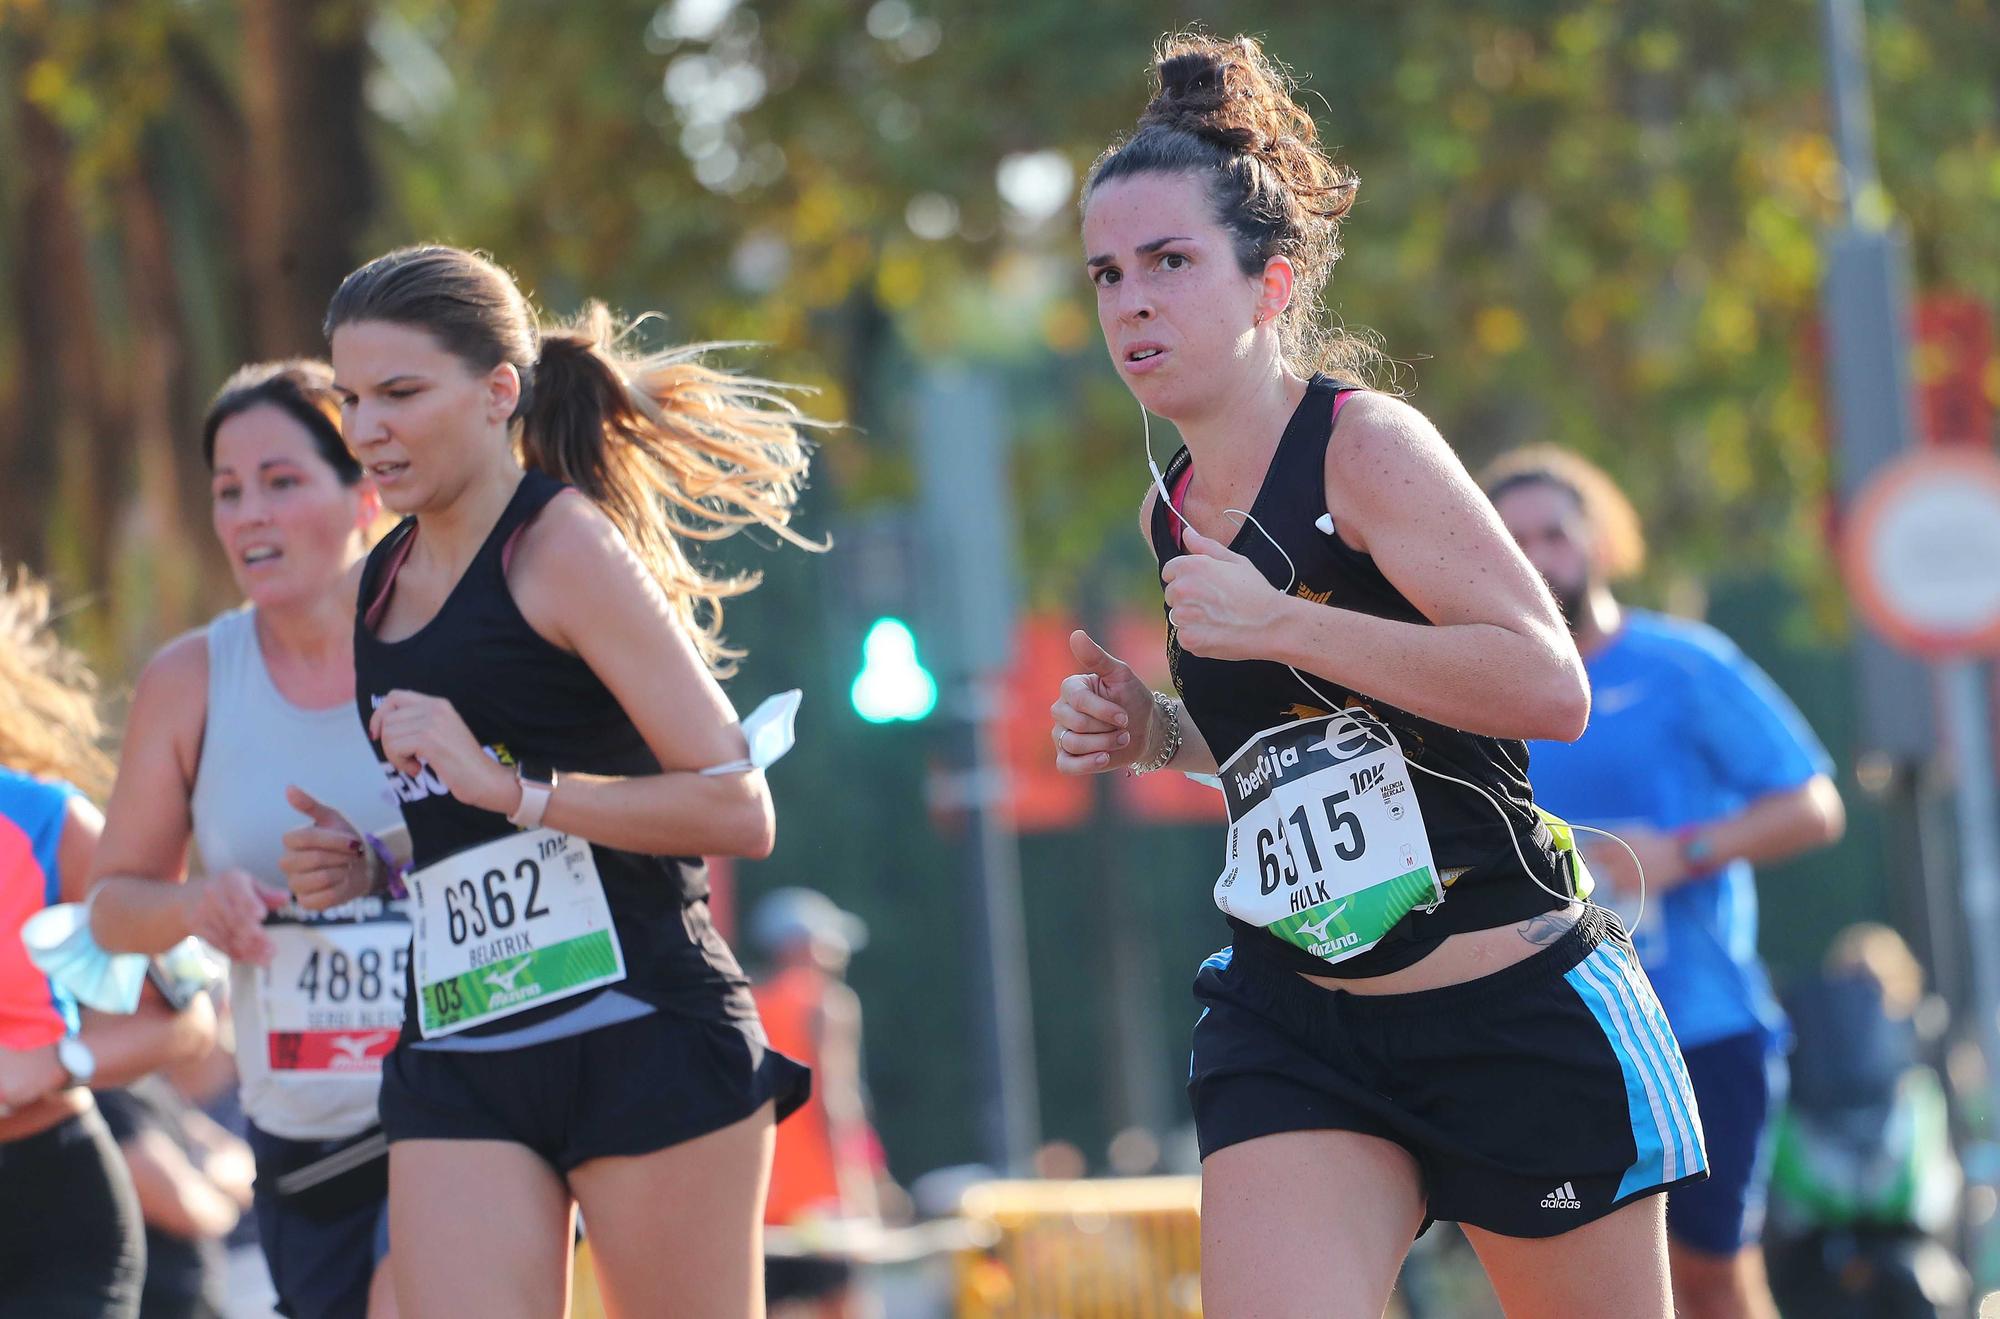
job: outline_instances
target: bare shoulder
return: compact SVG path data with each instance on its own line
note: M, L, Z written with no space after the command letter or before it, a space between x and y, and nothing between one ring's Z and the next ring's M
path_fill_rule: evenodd
M172 763L184 783L192 783L199 760L206 725L210 661L206 628L187 632L164 645L145 666L136 682L126 725L120 778L135 760L135 750L145 748L171 751ZM164 766L165 762L148 756L145 763Z
M191 718L198 724L205 717L209 668L209 652L206 627L185 633L162 646L147 663L137 681L134 694L135 709L141 702Z
M1457 454L1423 413L1391 394L1356 394L1340 412L1326 455L1326 503L1335 520L1354 533L1381 516L1463 516L1483 501Z
M588 497L572 490L556 496L521 534L506 575L518 609L536 632L562 649L576 652L578 637L591 620L619 620L658 591L652 577L609 516Z
M1353 395L1341 410L1327 448L1326 469L1329 487L1350 489L1362 494L1380 493L1421 478L1424 474L1463 470L1451 448L1428 417L1401 397L1363 390Z
M550 501L520 535L509 576L518 579L522 574L535 575L558 566L565 569L598 568L633 557L620 531L598 505L582 493L573 489L563 491Z
M1147 484L1139 507L1138 524L1141 537L1150 549L1152 542L1152 523L1155 509L1159 498L1157 488L1151 484Z

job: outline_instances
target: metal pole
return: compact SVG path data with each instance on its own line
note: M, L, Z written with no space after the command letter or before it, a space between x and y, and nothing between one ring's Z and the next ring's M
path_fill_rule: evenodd
M1106 955L1100 1016L1106 1072L1104 1098L1113 1135L1136 1126L1159 1140L1168 1128L1161 1077L1172 1074L1161 1062L1169 1056L1162 1044L1157 1008L1157 972L1152 955L1150 916L1154 907L1147 889L1133 882L1129 854L1131 830L1120 806L1113 774L1092 776L1091 850L1101 938ZM1083 628L1095 638L1108 642L1111 618L1103 583L1116 570L1117 556L1109 551L1099 554L1081 592Z
M1880 228L1864 219L1864 212L1879 184L1875 162L1872 104L1865 63L1865 21L1859 0L1823 0L1822 10L1836 143L1844 177L1843 202L1849 226Z
M943 805L964 810L966 834L961 854L972 1027L978 1136L983 1159L996 1169L1019 1175L1028 1172L1039 1137L1039 1097L1017 845L1006 813L1000 756L992 743L998 679L1011 658L1017 589L1004 396L991 375L937 366L926 371L917 394L916 443L926 550L927 621L936 627L942 722L950 768Z
M1830 96L1841 156L1844 218L1826 234L1823 297L1826 387L1833 404L1837 485L1843 499L1850 499L1878 468L1913 445L1917 431L1915 394L1908 340L1909 307L1906 249L1901 235L1890 225L1874 164L1861 13L1856 0L1823 0ZM1911 767L1928 758L1937 742L1928 675L1919 660L1895 650L1872 632L1863 630L1854 644L1863 749Z
M1993 760L1992 725L1983 664L1967 657L1940 665L1953 759L1960 884L1970 946L1974 1004L1978 1013L1978 1038L1986 1063L1990 1096L2000 1099L2000 820L1995 817L2000 805Z

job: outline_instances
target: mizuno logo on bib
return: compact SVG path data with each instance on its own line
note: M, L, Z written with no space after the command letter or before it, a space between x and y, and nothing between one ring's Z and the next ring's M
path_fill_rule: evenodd
M266 1035L265 1048L272 1077L280 1084L315 1083L337 1075L373 1079L399 1035L403 1015L404 977L411 927L399 905L365 897L341 918L330 919L283 913L267 919L264 929L275 949L270 964L257 968L256 981ZM239 1041L239 1047L257 1047L253 1041Z
M419 998L418 1027L423 1038L435 1038L555 1002L624 979L627 970L589 842L548 829L536 829L466 849L407 877L414 918L414 975Z
M1230 824L1226 865L1214 888L1215 904L1228 915L1255 925L1332 964L1368 951L1413 908L1432 909L1445 898L1404 754L1382 726L1363 711L1346 711L1278 726L1253 736L1219 770Z

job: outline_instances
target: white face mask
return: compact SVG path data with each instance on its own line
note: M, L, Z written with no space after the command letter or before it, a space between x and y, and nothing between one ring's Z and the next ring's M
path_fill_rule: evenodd
M748 749L748 757L699 770L699 775L710 777L763 770L784 756L793 747L795 718L802 700L802 691L791 689L768 698L740 722Z
M190 936L156 957L135 953L109 953L96 943L90 929L90 902L56 904L34 914L22 925L20 938L30 961L58 987L84 1006L106 1013L127 1014L136 1011L150 968L164 981L163 991L180 1003L221 980L227 973L227 960L199 940Z

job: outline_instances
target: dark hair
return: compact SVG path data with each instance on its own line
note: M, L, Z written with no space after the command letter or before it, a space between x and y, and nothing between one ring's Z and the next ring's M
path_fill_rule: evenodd
M1539 485L1562 492L1575 503L1590 527L1607 576L1614 581L1638 574L1645 565L1646 546L1641 522L1633 504L1607 472L1579 454L1554 445L1542 444L1521 447L1504 453L1487 465L1479 479L1490 503L1497 505L1505 495L1520 488Z
M1371 344L1332 325L1319 296L1340 254L1339 223L1354 203L1359 178L1320 149L1314 120L1291 99L1292 80L1252 37L1239 36L1227 41L1195 32L1164 36L1155 49L1155 93L1131 136L1107 149L1091 167L1082 194L1085 205L1096 188L1115 179L1149 173L1197 175L1205 180L1216 218L1231 235L1240 269L1248 276L1259 273L1272 256L1286 256L1294 268L1294 293L1279 326L1285 357L1307 371L1329 370L1358 374L1380 357Z
M331 467L344 485L353 486L361 481L364 472L345 444L339 425L339 404L333 389L333 373L328 364L306 358L245 365L226 380L211 402L202 425L202 452L206 466L214 468L216 437L221 426L230 419L261 406L276 407L307 431L319 456Z
M373 321L419 328L478 373L510 362L520 375L523 389L515 410L521 461L576 487L602 508L656 579L710 667L721 673L737 655L721 641L722 601L755 587L758 575L712 576L695 566L679 539L718 540L754 523L801 547L819 549L788 526L808 466L804 429L814 424L789 399L790 386L713 369L701 360L709 345L691 345L648 354L620 351L633 326L619 323L602 303L590 302L573 322L543 328L510 274L483 255L443 246L417 246L389 252L348 275L335 294L324 322L328 338L344 324Z

